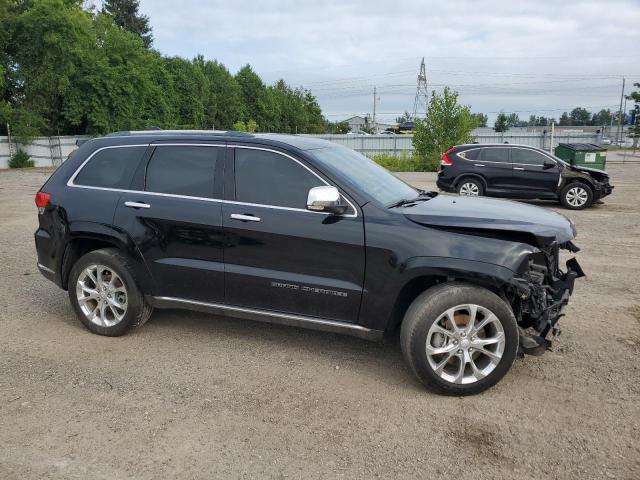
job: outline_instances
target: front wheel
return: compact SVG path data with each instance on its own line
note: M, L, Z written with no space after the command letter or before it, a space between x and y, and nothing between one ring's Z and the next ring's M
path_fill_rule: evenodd
M401 345L404 357L414 373L426 388L437 393L452 395L470 395L479 393L493 386L507 373L516 357L519 339L516 321L510 307L497 295L486 289L461 283L447 283L429 289L416 298L405 314L401 329Z
M565 208L576 210L585 209L591 205L593 201L593 191L589 186L583 183L574 182L567 185L562 189L560 196L561 202Z

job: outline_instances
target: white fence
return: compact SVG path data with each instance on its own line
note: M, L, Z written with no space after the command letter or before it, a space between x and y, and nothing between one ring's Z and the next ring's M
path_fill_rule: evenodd
M325 139L334 143L340 144L360 152L370 157L385 153L396 155L410 154L413 150L412 135L304 135L312 137ZM35 162L35 166L58 166L76 147L76 140L88 137L72 136L38 137L28 147L22 147L31 157ZM474 137L479 144L496 143L523 144L546 149L550 148L551 139L549 134L527 133L511 134L507 133L503 134L480 134ZM567 134L554 137L554 147L561 143L593 143L600 144L602 136L594 134ZM7 168L10 156L8 138L0 136L0 168ZM14 153L17 146L12 145Z
M27 146L18 146L14 144L10 147L14 154L18 148L25 150L35 162L35 166L57 166L64 161L71 152L76 149L76 140L87 137L73 136L59 136L54 137L36 137L31 144ZM0 136L0 168L8 168L8 162L10 158L10 151L8 137L4 136Z
M370 157L384 153L396 155L410 154L413 150L412 139L413 135L303 135L323 139L346 146ZM495 134L479 134L474 137L476 142L481 144L494 143L503 143L527 145L548 150L551 146L550 134L544 135L540 133L505 134L497 133ZM601 143L601 136L597 134L590 134L575 134L554 136L553 143L554 148L560 143Z

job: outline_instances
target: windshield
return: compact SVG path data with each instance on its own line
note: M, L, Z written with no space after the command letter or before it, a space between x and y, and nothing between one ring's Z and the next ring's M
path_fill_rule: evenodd
M336 147L324 148L307 151L315 160L328 169L343 175L346 182L384 205L392 204L404 199L415 199L418 195L418 191L393 175L388 171L363 155L345 147L337 146Z

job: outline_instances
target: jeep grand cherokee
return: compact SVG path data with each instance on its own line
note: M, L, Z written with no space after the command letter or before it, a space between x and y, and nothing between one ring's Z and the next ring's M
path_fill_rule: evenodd
M81 322L96 334L116 336L145 323L155 308L183 308L377 339L400 326L401 348L408 364L423 385L436 392L459 395L472 394L488 389L505 375L517 354L540 354L549 346L548 333L559 332L558 321L581 271L575 259L568 260L565 271L559 267L559 249L574 251L575 226L564 216L533 206L493 199L445 195L415 189L356 152L322 140L293 136L200 132L120 132L86 142L64 162L36 194L39 226L35 234L39 270L66 291Z

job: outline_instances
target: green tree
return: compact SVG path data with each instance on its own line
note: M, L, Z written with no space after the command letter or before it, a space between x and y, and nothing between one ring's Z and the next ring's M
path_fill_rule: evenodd
M328 133L335 134L346 134L351 130L349 125L347 121L341 121L339 122L327 122L327 129Z
M235 122L232 127L233 130L236 131L252 133L256 132L258 126L256 122L252 120L247 121L249 122L239 121Z
M494 123L494 131L499 132L503 132L507 131L509 127L508 123L508 119L507 115L503 112L500 112L497 117L495 122Z
M560 118L559 123L560 126L568 126L572 125L572 121L571 118L567 112L563 112Z
M633 147L634 153L638 146L639 140L640 140L640 83L634 83L634 87L639 88L639 90L631 93L626 98L634 102L635 118L634 124L630 130L630 133L633 137Z
M473 119L476 125L476 127L486 127L487 125L488 120L488 116L482 113L472 113L471 116Z
M577 107L572 110L569 115L571 123L571 125L578 125L583 126L591 124L591 113L585 109L581 107Z
M173 95L170 96L171 102L171 107L174 111L176 116L176 127L188 129L198 129L205 128L205 119L204 100L206 97L206 92L207 84L205 75L201 68L195 63L179 57L172 57L164 60L166 70L171 78L172 91Z
M520 126L520 121L519 117L517 113L512 113L507 116L507 126L508 128Z
M405 111L402 115L396 118L396 123L401 124L406 122L411 121L411 114L407 111Z
M147 30L130 19L139 17L137 1L107 1L99 12L83 10L81 0L0 0L0 129L3 133L7 122L17 137L24 140L39 134L102 134L112 131L153 127L174 128L231 128L236 120L264 131L321 133L325 130L325 120L317 101L310 91L289 86L283 79L268 87L248 64L234 76L219 62L205 60L201 55L191 60L178 57L163 57L159 52L145 47Z
M416 153L420 158L422 169L433 171L437 169L442 153L456 144L467 143L471 142L473 138L471 132L475 127L475 123L471 115L469 107L458 104L458 93L445 86L441 96L434 91L431 97L425 119L416 121L414 134L412 142Z
M605 126L610 124L612 116L610 109L602 109L597 113L593 114L590 124L596 126Z
M105 0L102 10L103 13L113 18L115 24L127 31L132 33L141 38L144 44L145 48L149 48L153 41L152 30L149 23L149 17L139 13L139 0Z

